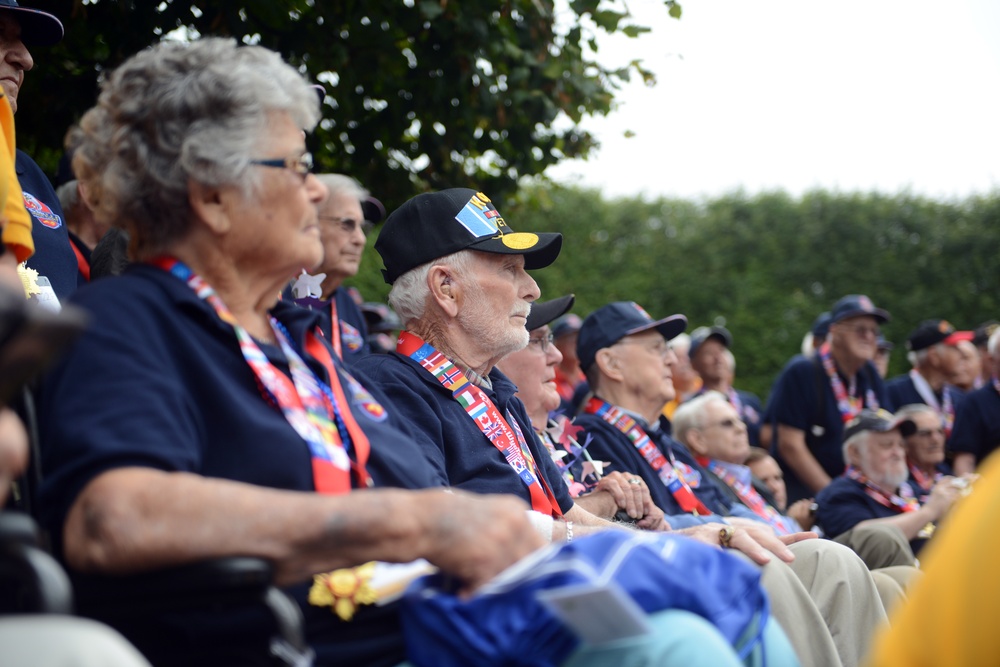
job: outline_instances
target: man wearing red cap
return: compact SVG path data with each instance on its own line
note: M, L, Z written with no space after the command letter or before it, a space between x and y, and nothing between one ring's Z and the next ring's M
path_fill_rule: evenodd
M970 341L974 334L970 331L957 331L947 320L931 319L923 322L910 334L907 341L908 355L912 368L906 375L897 376L886 383L886 389L891 403L898 407L919 403L923 403L933 407L941 417L945 428L945 438L949 437L953 427L957 408L964 394L949 382L961 360L961 352L957 346L961 341Z

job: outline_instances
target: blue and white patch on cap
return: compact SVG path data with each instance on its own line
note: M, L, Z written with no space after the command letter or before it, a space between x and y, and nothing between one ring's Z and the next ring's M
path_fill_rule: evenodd
M499 232L498 221L503 221L500 215L487 196L477 192L454 218L461 224L476 238L495 235Z
M57 229L62 226L62 218L43 202L28 192L24 191L23 196L24 204L29 213L44 226L51 229Z

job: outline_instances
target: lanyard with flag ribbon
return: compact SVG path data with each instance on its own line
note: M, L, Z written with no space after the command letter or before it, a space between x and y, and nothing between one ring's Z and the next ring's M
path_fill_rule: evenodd
M856 377L851 379L851 388L846 389L837 371L830 352L830 343L826 342L820 348L818 353L823 367L829 379L838 409L845 424L859 414L864 407L877 410L879 405L872 388L868 388L863 402L860 397L853 395L857 392Z
M901 513L919 510L919 504L916 498L906 492L910 489L905 483L900 488L901 494L887 494L877 487L857 468L849 465L844 475L864 485L866 493L880 504Z
M338 317L336 302L333 296L330 300L331 332L332 339L331 344L338 358L343 359L340 325Z
M941 471L935 471L929 474L920 469L916 465L910 464L909 469L911 475L919 488L922 501L925 501L925 497L929 495L934 486L944 475Z
M465 374L440 352L417 336L404 330L397 341L397 352L407 356L416 361L449 391L484 435L503 455L509 465L518 475L529 491L532 509L541 513L555 517L563 516L560 507L548 485L539 473L522 431L513 415L508 411L506 420L484 391L466 378Z
M910 369L909 376L914 387L919 396L942 417L946 438L950 437L954 425L955 409L951 394L946 384L942 390L942 398L939 402L934 391L925 378L914 369Z
M779 535L786 535L790 532L777 511L771 506L764 499L750 483L740 479L731 471L713 459L708 462L707 468L730 486L740 499L745 504L758 516L765 520Z
M684 512L689 512L700 515L708 515L712 513L697 497L687 484L682 480L674 466L673 456L668 460L635 420L623 411L596 397L591 397L584 409L589 414L595 414L624 434L655 472L665 487L669 490Z
M186 265L175 258L161 257L151 262L183 281L202 299L211 305L221 320L232 326L247 364L253 370L262 395L280 409L288 422L308 445L311 453L315 489L320 493L341 494L350 492L352 469L359 487L370 486L370 479L365 468L370 449L368 439L351 413L332 358L327 349L312 331L306 335L305 350L326 369L330 382L329 387L315 376L292 346L287 331L275 318L268 317L275 336L288 361L292 376L291 380L270 362L250 335L237 321L210 285ZM349 453L352 449L356 460L352 462Z

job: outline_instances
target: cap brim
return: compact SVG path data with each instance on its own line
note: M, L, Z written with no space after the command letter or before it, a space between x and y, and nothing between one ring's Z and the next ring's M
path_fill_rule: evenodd
M543 268L552 264L558 256L561 249L562 235L558 233L544 233L508 232L508 233L488 238L469 245L468 249L497 254L516 254L523 255L525 259L525 269L531 270Z
M378 223L385 219L386 215L386 210L384 206L379 200L374 197L369 196L360 203L365 220L374 223Z
M0 11L14 12L21 28L21 39L26 46L52 46L61 41L64 35L64 29L61 21L53 15L46 12L24 7L0 7Z
M837 319L831 321L831 324L842 322L844 320L856 317L865 316L873 317L881 324L887 323L891 318L887 311L876 307L874 310L869 311L858 309L843 314Z
M975 337L975 333L972 331L955 331L945 338L943 342L948 345L955 345L960 342L965 341L972 341Z
M559 298L544 302L534 302L531 307L526 323L526 330L531 331L537 329L550 323L564 314L571 308L575 300L575 295L570 294Z
M685 330L687 325L687 318L683 315L677 314L666 318L652 322L625 332L624 336L632 335L646 331L655 328L668 341L673 339Z

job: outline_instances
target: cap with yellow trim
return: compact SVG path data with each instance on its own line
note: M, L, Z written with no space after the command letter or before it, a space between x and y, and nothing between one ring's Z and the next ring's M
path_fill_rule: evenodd
M384 262L383 277L390 285L401 275L423 264L465 249L500 254L519 254L525 256L525 269L537 269L550 265L557 257L561 249L562 235L557 233L515 232L507 223L486 195L468 188L455 188L414 196L389 215L374 246Z

